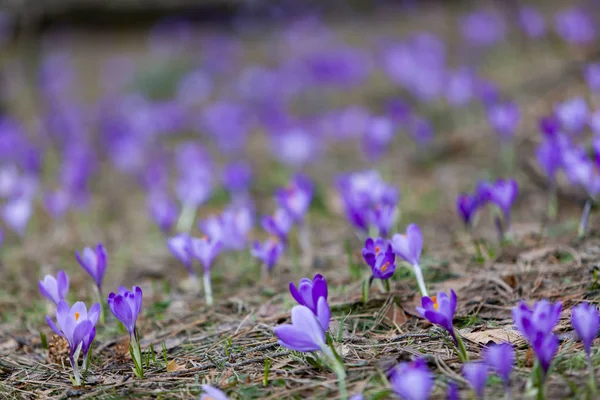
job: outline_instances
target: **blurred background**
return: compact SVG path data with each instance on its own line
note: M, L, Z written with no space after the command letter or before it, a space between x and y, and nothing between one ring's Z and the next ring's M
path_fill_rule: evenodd
M478 180L514 176L521 182L545 181L535 165L526 173L519 167L534 159L534 148L540 140L538 120L553 111L554 104L581 95L593 108L599 81L586 68L595 61L597 28L600 7L596 1L563 2L559 1L229 1L60 0L40 2L4 2L0 17L0 198L5 262L21 266L32 278L42 276L46 265L63 265L73 250L102 240L112 250L113 258L157 273L175 263L165 246L163 233L175 233L175 222L167 219L189 201L199 206L198 220L224 209L250 192L256 217L273 211L272 193L296 172L305 172L317 182L315 226L336 227L333 238L346 228L334 183L339 174L373 168L402 191L402 222L436 220L424 228L434 247L448 245L461 225L454 210L457 193L471 190ZM522 221L542 215L546 206L541 192L524 184L519 198ZM265 236L257 226L250 237Z

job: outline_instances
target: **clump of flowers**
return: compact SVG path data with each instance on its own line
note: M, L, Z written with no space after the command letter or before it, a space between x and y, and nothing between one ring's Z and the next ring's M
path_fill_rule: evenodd
M530 380L528 384L537 394L539 398L545 398L544 393L544 385L549 372L552 361L558 349L559 341L557 336L552 331L559 319L562 305L561 301L553 304L547 300L543 300L534 304L533 309L529 308L526 303L522 301L512 310L513 320L515 325L528 341L536 356L536 363Z
M349 222L353 225L360 237L364 238L371 231L371 236L376 236L375 231L379 232L379 236L386 237L399 214L397 207L399 196L397 189L387 184L381 177L377 171L370 170L346 175L339 179L337 187L341 196L345 214Z
M255 241L251 249L251 254L258 259L264 264L264 271L268 274L273 268L276 264L283 252L285 248L284 244L276 237L270 237L262 243L258 241Z
M98 320L100 312L100 307L99 303L94 304L88 311L83 302L77 302L71 308L66 301L62 300L58 303L56 314L56 323L47 315L46 320L51 329L57 334L65 338L69 345L70 353L69 357L71 365L73 369L73 380L74 386L79 387L82 383L82 376L80 372L78 363L79 357L82 353L84 359L83 368L85 371L88 361L88 353L96 334L96 330L95 326Z
M128 332L130 337L130 343L129 348L132 359L134 363L134 372L138 378L143 378L144 374L142 357L139 336L136 326L137 319L141 309L143 293L140 287L134 286L130 292L124 287L119 288L118 293L111 292L107 299L109 308L115 317L121 322Z

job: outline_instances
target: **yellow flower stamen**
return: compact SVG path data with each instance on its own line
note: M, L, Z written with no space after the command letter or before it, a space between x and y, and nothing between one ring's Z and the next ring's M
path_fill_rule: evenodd
M384 272L387 270L390 265L390 262L389 261L387 262L381 267L381 271Z
M79 312L75 312L74 314L76 322L77 320L78 322L79 317L80 319L80 314Z
M380 251L380 247L378 246L376 246L375 249L375 254L378 255Z
M431 299L433 302L434 309L437 311L439 306L437 301L437 297L435 296L431 296Z

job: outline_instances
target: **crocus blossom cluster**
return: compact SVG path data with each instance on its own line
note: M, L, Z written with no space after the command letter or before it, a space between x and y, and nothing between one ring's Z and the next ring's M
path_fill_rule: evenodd
M489 203L495 205L502 215L496 216L496 226L499 232L499 236L503 239L510 226L511 217L510 213L518 194L518 185L516 181L512 179L499 179L493 183L483 182L478 184L474 194L463 193L458 196L456 204L457 212L469 230L473 229L474 218L478 209Z
M368 171L358 172L341 177L338 181L338 187L342 200L346 217L351 224L363 235L367 233L372 229L377 229L381 237L386 237L391 229L397 216L397 205L399 198L399 194L397 189L385 183L377 171L371 170Z
M559 319L562 306L562 302L551 303L547 300L542 300L534 304L533 308L529 308L526 303L522 301L512 311L514 324L528 341L535 354L542 372L543 379L545 379L553 359L558 349L559 342L557 335L552 332Z

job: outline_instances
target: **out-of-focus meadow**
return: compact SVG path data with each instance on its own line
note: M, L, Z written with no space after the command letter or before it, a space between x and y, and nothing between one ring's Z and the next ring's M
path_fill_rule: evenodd
M510 385L514 398L523 398L535 355L513 324L511 310L520 299L562 301L563 312L555 330L561 342L547 384L547 398L585 398L588 365L569 322L570 308L583 301L599 303L596 258L600 254L595 203L598 177L600 68L597 49L599 4L513 1L451 2L383 1L329 5L247 2L203 11L201 7L163 15L134 7L119 17L118 7L96 20L84 12L42 16L7 9L0 18L0 398L198 398L205 382L222 389L233 399L270 398L340 398L336 376L320 362L279 345L272 327L288 322L294 302L287 285L318 273L327 278L332 319L329 331L346 369L348 391L372 400L402 395L389 383L388 370L399 362L424 357L435 376L432 398L445 398L448 381L457 382L463 398L472 395L448 339L414 309L422 303L412 270L400 261L387 289L377 279L366 297L365 286L372 272L361 254L367 237L401 234L411 222L420 225L424 242L420 265L431 293L453 289L459 298L454 323L471 358L477 360L490 342L511 342L518 354ZM40 294L38 282L62 269L69 275L68 302L96 303L93 281L80 266L74 254L100 243L106 248L107 267L102 289L106 320L98 323L84 387L71 387L68 345L46 325L46 314L54 318L57 306ZM143 307L137 322L146 368L145 379L134 377L126 333L106 307L106 296L121 286L143 288ZM499 241L495 211L481 205L473 222L457 214L457 195L476 191L479 183L500 178L518 181L518 195L505 216ZM220 238L224 246L210 267L214 305L207 305L201 285L182 259L169 241L183 232ZM283 234L264 221L282 207L276 193L300 173L314 183L309 212ZM372 196L386 184L398 191L388 222L352 208L343 182L350 176L363 181L362 195ZM276 235L285 246L268 274L252 246ZM487 398L500 398L505 388L496 376L487 382ZM585 234L576 234L585 203L593 204ZM596 347L590 359L598 377L600 354ZM541 153L548 142L554 158ZM350 174L372 170L375 176Z

